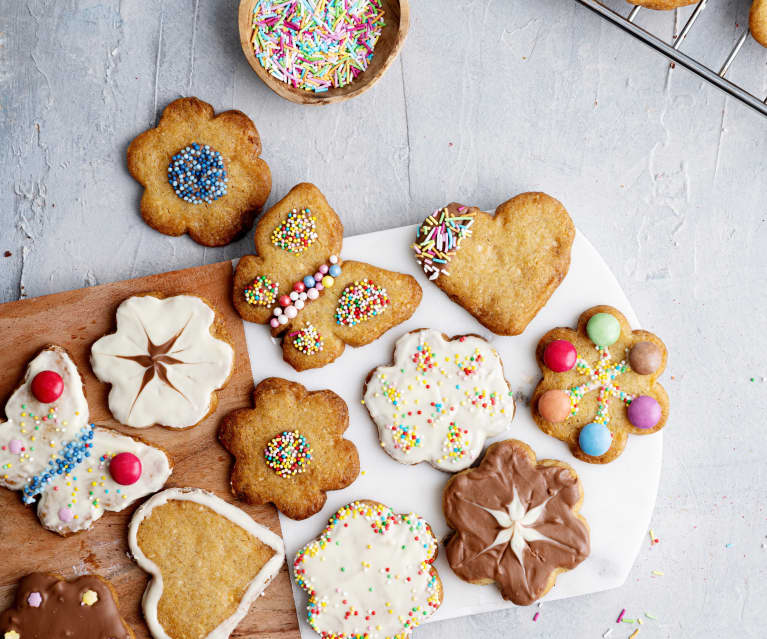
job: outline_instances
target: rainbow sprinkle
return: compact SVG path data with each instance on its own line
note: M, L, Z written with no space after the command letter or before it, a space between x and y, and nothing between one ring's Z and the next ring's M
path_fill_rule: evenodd
M274 304L280 285L264 275L258 275L251 284L244 289L244 296L248 304L260 306L270 307Z
M257 59L268 73L291 86L316 93L325 92L330 88L347 86L367 68L373 56L374 48L385 24L382 0L258 0L253 10L253 31L251 40Z
M282 478L287 478L305 472L311 461L313 452L304 436L300 434L298 430L283 432L269 441L264 453L267 465L272 469Z
M344 326L355 326L384 312L390 303L386 289L378 286L371 280L358 280L346 287L339 298L335 313L336 324Z
M416 242L412 247L415 252L416 260L430 280L435 280L442 274L449 276L446 267L459 248L463 238L471 236L471 227L474 221L474 213L466 213L469 207L459 206L457 210L458 215L452 213L448 207L436 211L426 219L419 229Z
M576 364L576 373L590 377L588 382L571 388L565 392L569 395L571 406L571 416L577 415L580 401L586 394L598 389L596 416L593 421L600 424L606 425L610 422L609 401L612 396L616 397L627 406L632 402L633 396L620 389L614 382L616 378L628 371L628 366L624 360L616 364L611 364L609 348L596 346L599 356L598 361L593 368L583 359L579 357Z
M299 255L312 245L318 238L316 231L316 217L312 216L310 209L306 208L301 211L294 208L288 214L286 220L275 229L271 236L271 241L274 246L294 254Z
M293 340L293 346L300 352L305 355L312 355L324 350L324 339L314 326L310 322L303 328L289 335Z

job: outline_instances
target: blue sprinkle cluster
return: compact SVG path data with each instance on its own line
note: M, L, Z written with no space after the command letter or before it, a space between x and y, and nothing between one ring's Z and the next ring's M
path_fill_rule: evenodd
M168 169L168 179L177 196L183 200L193 204L210 203L226 195L228 178L221 154L207 145L201 145L195 142L187 146L172 157Z
M48 467L42 472L30 479L23 489L22 501L26 504L30 504L35 500L36 496L42 493L46 487L55 477L63 474L73 469L92 453L87 449L93 447L91 441L94 437L94 423L83 427L77 437L63 445L61 452L56 458L48 460Z

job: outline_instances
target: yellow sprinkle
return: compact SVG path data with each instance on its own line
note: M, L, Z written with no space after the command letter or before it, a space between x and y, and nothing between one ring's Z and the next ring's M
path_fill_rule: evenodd
M91 606L95 604L98 600L98 594L94 591L89 589L82 594L81 601L83 605Z
M633 639L638 635L639 631L639 629L635 629L633 633L629 636L629 639Z
M662 571L658 570L653 570L652 573L653 575L660 576L664 576L664 574Z

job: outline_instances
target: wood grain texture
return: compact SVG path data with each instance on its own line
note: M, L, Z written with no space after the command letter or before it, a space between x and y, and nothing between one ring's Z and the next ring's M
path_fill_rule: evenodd
M256 0L241 0L238 12L238 22L240 43L244 54L249 64L263 82L278 95L295 103L319 105L345 101L366 91L376 83L396 58L406 38L409 26L409 7L408 0L382 0L385 23L368 67L351 83L342 87L332 87L320 94L294 87L280 80L267 72L256 57L251 38L253 32L252 15Z
M0 305L0 400L4 405L22 376L27 363L41 346L53 342L68 349L84 378L91 421L132 435L138 432L115 422L107 408L108 385L100 383L90 370L89 355L92 342L114 329L114 313L120 302L131 295L154 290L170 295L192 292L210 300L224 319L235 346L235 371L228 385L219 392L218 409L198 426L178 433L157 426L140 431L147 442L158 444L169 452L175 465L167 486L192 486L204 488L241 508L258 521L280 535L279 522L273 506L251 506L235 501L228 486L232 460L218 442L216 434L220 419L233 409L249 407L253 382L242 323L231 305L229 292L232 278L231 262L220 263ZM91 572L108 579L118 594L120 611L134 630L137 639L149 639L139 603L148 577L128 556L127 525L137 504L119 513L107 513L88 530L63 539L41 527L33 508L23 506L18 492L0 489L0 535L3 551L0 566L0 611L10 606L19 579L32 571L57 572L68 578ZM298 637L297 620L286 566L235 630L236 637L255 639L286 639Z

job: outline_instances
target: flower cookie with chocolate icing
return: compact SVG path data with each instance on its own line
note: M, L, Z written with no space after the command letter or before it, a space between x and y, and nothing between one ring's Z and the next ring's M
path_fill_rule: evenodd
M94 372L99 379L112 385L108 400L110 411L119 422L138 429L158 424L172 428L188 428L196 425L215 410L217 403L216 391L226 385L233 371L234 350L222 319L206 299L193 295L179 295L167 297L159 292L129 297L118 306L116 314L117 331L101 338L91 347L91 362Z
M446 551L449 564L458 577L471 583L481 585L495 582L504 598L518 605L529 605L543 596L553 587L559 573L576 568L590 553L589 527L579 512L583 498L582 486L574 470L568 465L555 460L538 460L530 447L519 440L507 440L490 446L479 466L456 474L446 484L443 495L443 508L448 526L456 531L446 541Z
M193 488L172 488L156 494L137 509L131 520L127 538L130 550L138 566L152 575L142 599L142 607L149 631L155 639L223 639L229 636L279 571L284 561L284 547L281 538L252 519L248 514L207 491Z
M428 216L419 228L413 248L416 260L428 278L492 332L502 335L516 335L521 333L553 294L569 270L571 248L575 235L575 228L565 208L558 200L543 193L523 193L498 206L494 214L484 212L475 207L452 203Z
M644 435L655 433L666 425L670 403L666 392L657 380L666 367L667 351L663 342L652 333L641 330L632 330L624 316L612 306L598 306L585 311L580 317L577 329L555 328L540 339L535 355L544 377L536 387L531 403L533 418L541 430L567 443L575 457L590 463L607 463L617 458L624 450L629 434Z
M89 410L80 373L71 358L63 348L51 345L42 349L29 363L23 380L4 408L9 421L0 422L0 486L21 491L24 504L32 504L39 497L37 513L42 525L49 530L66 535L86 529L107 511L119 512L139 499L160 489L171 474L171 464L165 451L139 440L89 423Z
M278 378L267 378L257 385L253 394L253 409L238 409L226 415L219 428L219 438L224 447L236 458L231 477L232 492L239 498L253 504L273 503L284 514L294 519L304 519L318 512L326 502L326 491L342 489L351 484L359 475L359 458L355 445L342 436L349 426L348 407L341 397L329 390L308 392L301 384Z
M234 275L233 304L243 320L269 325L273 336L282 338L283 359L297 370L321 367L340 357L347 345L356 347L366 345L413 314L421 299L421 288L412 276L382 269L363 262L342 260L343 224L318 188L311 184L303 183L297 185L262 217L255 228L254 241L258 255L246 255L239 261Z
M0 615L0 636L4 639L32 639L36 638L57 639L134 639L134 633L117 609L117 596L109 583L96 575L86 575L67 581L57 575L41 573L34 573L22 578L17 589L14 607L7 610Z
M271 175L268 165L260 158L261 142L255 125L243 112L232 110L215 115L211 105L195 97L177 99L165 108L157 127L143 132L132 141L126 154L129 172L144 188L140 206L143 219L150 226L161 233L176 236L188 233L194 241L207 246L221 246L229 243L248 230L269 196L271 185Z
M364 391L364 403L378 430L382 448L399 463L412 464L424 461L441 470L455 472L470 466L480 454L487 438L497 435L507 429L515 414L515 404L510 387L504 376L502 363L496 351L482 338L472 335L463 335L450 338L434 329L420 329L406 334L396 342L393 365L380 366L369 374Z
M323 637L339 639L355 639L359 637L409 637L413 629L437 611L443 599L442 583L432 563L436 558L438 546L430 525L416 514L396 514L388 506L372 501L355 501L337 510L322 534L299 551L293 563L295 582L308 593L307 619L310 626Z

